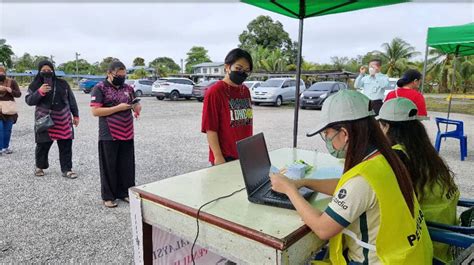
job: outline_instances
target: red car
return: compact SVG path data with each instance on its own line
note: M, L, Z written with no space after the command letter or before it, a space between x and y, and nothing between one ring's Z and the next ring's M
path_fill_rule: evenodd
M207 80L209 81L204 81L194 86L192 92L193 97L194 97L200 102L202 102L204 99L205 94L208 88L210 87L218 81L220 80Z

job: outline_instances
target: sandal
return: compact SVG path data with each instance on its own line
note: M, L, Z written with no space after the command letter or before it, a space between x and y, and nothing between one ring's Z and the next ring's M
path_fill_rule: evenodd
M42 170L44 169L36 168L34 174L36 175L34 176L40 177L45 175L44 171Z
M108 200L109 201L104 201L104 205L108 208L112 208L117 207L117 204L115 202Z
M77 178L77 174L71 171L67 171L69 172L63 172L62 176L66 178L73 179Z

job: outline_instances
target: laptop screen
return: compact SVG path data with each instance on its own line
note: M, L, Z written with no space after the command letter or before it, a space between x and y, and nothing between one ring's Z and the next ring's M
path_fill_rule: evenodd
M271 165L267 148L263 133L259 133L259 134L252 136L237 142L237 147L242 171L248 195L252 194L260 185L262 185L268 178L269 172Z

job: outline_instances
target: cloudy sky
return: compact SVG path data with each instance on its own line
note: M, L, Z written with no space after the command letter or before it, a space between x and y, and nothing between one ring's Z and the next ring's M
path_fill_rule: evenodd
M193 46L204 46L213 61L222 61L228 51L238 45L238 37L250 21L260 15L269 15L275 20L281 21L293 40L297 40L298 20L279 15L242 3L230 3L223 1L208 1L204 4L197 1L159 1L155 3L145 0L138 3L103 0L99 3L52 0L45 2L29 0L0 0L0 38L5 38L18 57L27 52L34 55L52 55L57 63L74 60L75 52L79 52L83 58L92 63L108 56L120 58L129 66L136 56L144 57L147 63L156 57L167 56L172 58L180 65L180 59L185 59L187 51ZM424 1L417 3L407 3L307 19L304 26L303 56L309 61L321 63L330 62L330 56L347 56L351 57L380 48L381 44L389 41L395 37L400 37L415 46L418 51L424 51L424 46L427 27L456 25L474 22L474 4L470 1Z

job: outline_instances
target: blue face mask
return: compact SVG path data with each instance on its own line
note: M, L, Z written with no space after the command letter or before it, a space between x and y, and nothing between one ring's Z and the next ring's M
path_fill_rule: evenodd
M347 144L347 143L343 146L342 150L338 150L334 148L333 143L333 139L342 131L338 131L334 136L330 138L326 138L322 137L326 144L327 149L330 154L335 157L339 159L342 159L346 157L346 152L345 148Z

